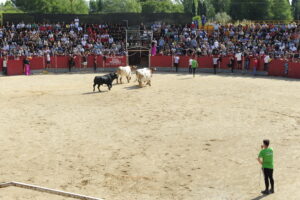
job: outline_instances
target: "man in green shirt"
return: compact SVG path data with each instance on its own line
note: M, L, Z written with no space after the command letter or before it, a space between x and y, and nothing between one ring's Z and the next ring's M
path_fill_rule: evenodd
M198 61L195 59L193 59L192 62L192 68L191 66L193 73L193 77L195 77L195 72L197 67L198 69Z
M265 185L266 189L261 193L266 194L274 193L274 189L273 170L273 149L271 148L269 148L270 141L268 140L263 140L263 144L261 147L262 149L259 154L257 159L260 164L262 165L262 169L264 174ZM269 190L269 180L271 185L271 190Z

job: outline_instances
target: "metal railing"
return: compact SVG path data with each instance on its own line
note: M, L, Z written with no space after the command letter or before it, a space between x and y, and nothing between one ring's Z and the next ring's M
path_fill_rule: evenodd
M61 191L59 190L51 189L43 187L33 185L17 182L8 182L6 183L0 183L0 188L4 188L12 186L21 188L33 190L41 192L50 193L48 194L53 194L61 196L67 197L84 200L103 200L103 199L87 196L82 195L68 192Z

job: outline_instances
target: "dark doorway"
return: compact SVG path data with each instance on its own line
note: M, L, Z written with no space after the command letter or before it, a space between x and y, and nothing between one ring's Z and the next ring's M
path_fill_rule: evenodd
M130 49L132 50L128 50L129 61L129 65L135 65L139 67L149 67L149 50L141 49Z

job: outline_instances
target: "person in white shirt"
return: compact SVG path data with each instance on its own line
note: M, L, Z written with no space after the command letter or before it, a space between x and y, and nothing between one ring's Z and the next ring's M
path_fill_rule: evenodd
M268 71L268 66L271 60L270 56L268 55L267 54L264 58L264 71Z
M74 19L76 29L77 28L79 27L79 18L78 17Z
M180 58L177 54L174 58L174 65L176 69L176 72L178 72L179 62Z
M219 43L216 39L213 46L213 47L217 49L219 48Z
M217 70L219 59L219 55L214 55L213 58L213 62L214 74L218 73L217 72Z
M110 45L112 45L114 41L113 37L110 36L108 40Z
M192 65L193 59L191 57L189 60L189 72L191 75L192 71Z
M235 57L237 61L237 69L242 69L242 54L239 50L235 55Z
M7 63L8 61L6 56L5 55L3 62L3 74L6 75L7 75Z
M49 51L46 55L46 68L50 68L51 62L50 52Z

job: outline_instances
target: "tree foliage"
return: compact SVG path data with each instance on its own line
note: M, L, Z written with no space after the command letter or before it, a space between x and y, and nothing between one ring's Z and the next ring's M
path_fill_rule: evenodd
M198 4L198 0L177 0L178 3L182 4L182 5L184 9L184 13L191 13L189 14L197 15Z
M230 6L231 0L215 0L211 1L212 4L215 9L215 12L218 13L222 13L224 12L229 13L230 9Z
M274 0L250 0L252 1L246 0L232 0L231 4L230 13L233 19L238 20L246 19L257 20L268 20L272 19L273 15L272 10L272 1Z
M90 9L89 12L93 14L97 13L101 13L103 11L104 7L104 1L102 0L90 0L89 7L90 5Z
M207 11L206 4L203 0L199 0L201 1L198 1L198 16L207 15Z
M103 12L108 13L137 13L141 12L142 8L141 9L141 4L136 0L105 0L104 3L104 5Z
M244 0L232 0L231 5L231 9L230 13L233 19L237 19L241 20L243 19L258 20L290 20L292 19L292 15L291 6L288 0L250 0L252 1Z
M291 20L292 18L291 6L287 0L273 0L272 10L273 14L273 19L276 20Z
M205 0L206 11L206 15L208 18L212 18L215 16L216 10L215 12L215 7L214 7L212 2L215 0Z
M182 13L183 11L183 5L179 4L175 4L170 0L165 0L159 1L153 0L149 0L147 1L146 1L141 4L142 6L142 12L145 13Z
M292 7L294 19L299 20L300 20L300 0L293 0L292 3Z
M12 1L17 7L26 12L33 13L42 13L49 14L64 13L69 14L67 13L82 14L87 14L88 12L88 7L87 3L83 0L12 0Z
M6 1L5 3L1 3L0 6L0 13L23 13L22 10L19 9L15 7L15 5L10 1Z
M141 13L139 12L148 13L180 13L182 12L191 14L195 16L206 15L207 19L212 19L216 17L216 13L228 14L235 20L241 20L245 19L252 20L290 20L293 16L296 20L300 18L300 0L292 0L292 7L289 3L289 0L91 0L88 7L86 0L10 0L15 4L11 4L11 7L16 9L16 11L21 11L32 13L64 13L68 14L107 13Z
M222 13L217 13L215 17L215 21L216 21L223 24L229 23L231 21L231 17L225 12L220 12Z

